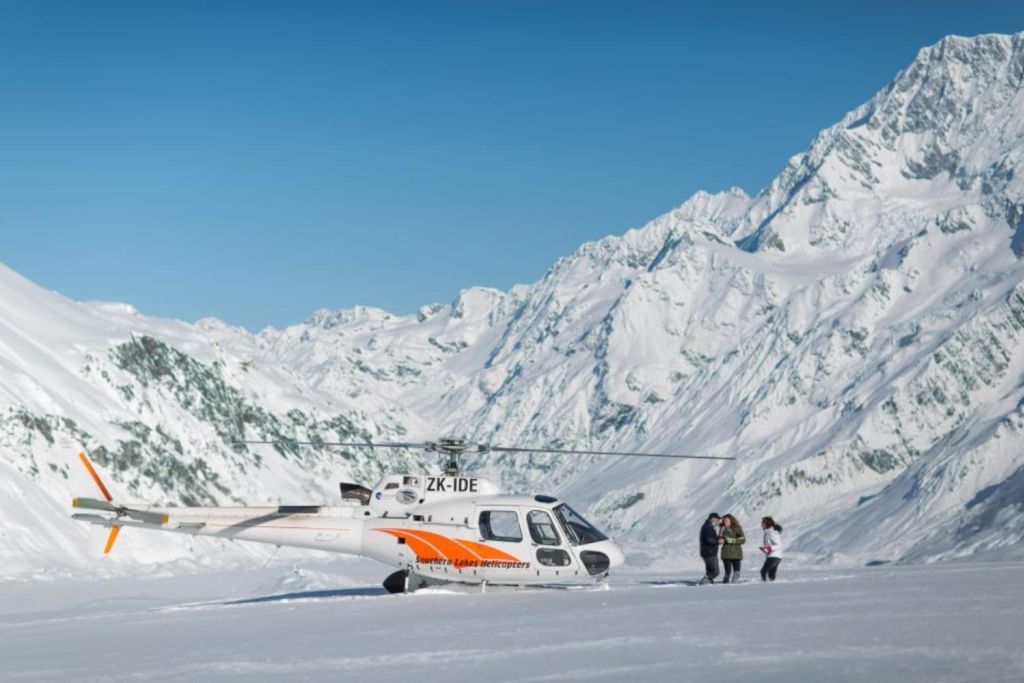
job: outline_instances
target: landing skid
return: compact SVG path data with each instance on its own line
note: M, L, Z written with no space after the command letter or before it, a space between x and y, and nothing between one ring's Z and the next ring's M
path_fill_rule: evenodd
M458 587L466 589L480 590L480 592L486 592L486 583L478 585L448 581L425 576L406 570L399 570L388 576L383 582L383 588L391 594L410 593L428 588L445 587Z
M385 590L390 594L410 593L429 588L438 588L442 587L465 593L485 593L492 590L502 591L511 591L535 589L556 590L609 590L607 575L591 583L561 584L504 584L456 582L424 576L408 570L399 570L388 576L382 583Z

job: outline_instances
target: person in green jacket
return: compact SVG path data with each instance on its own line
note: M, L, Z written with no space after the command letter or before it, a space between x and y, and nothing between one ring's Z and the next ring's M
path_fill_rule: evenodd
M721 546L721 557L724 567L724 576L723 583L738 583L740 575L741 563L743 556L742 546L745 542L744 532L738 520L732 514L726 514L722 519L722 525L719 540Z

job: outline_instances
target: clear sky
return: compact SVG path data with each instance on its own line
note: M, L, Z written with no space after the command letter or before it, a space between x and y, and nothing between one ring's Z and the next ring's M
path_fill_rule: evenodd
M316 309L368 304L405 314L430 301L451 301L461 288L477 284L502 288L540 278L553 261L586 241L641 225L701 189L716 191L735 185L755 194L823 128L881 88L918 50L947 35L1024 30L1024 2L601 2L315 2L205 1L61 2L0 0L0 262L72 298L128 301L150 314L193 320L210 314L253 329L299 322Z

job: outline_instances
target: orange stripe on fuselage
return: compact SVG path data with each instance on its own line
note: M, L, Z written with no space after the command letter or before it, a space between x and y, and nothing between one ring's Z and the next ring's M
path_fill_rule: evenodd
M393 529L374 529L399 538L404 538L406 542L421 561L435 561L439 559L445 559L456 565L461 564L472 565L483 560L492 560L514 562L520 562L519 558L484 544L464 539L455 539L433 532L416 529ZM438 552L443 554L443 558L438 556Z
M80 459L104 497L108 502L112 501L112 497L102 481L94 469L90 461L84 452L80 452L79 455Z
M438 561L446 559L436 550L426 543L402 530L390 529L376 529L376 530L397 537L395 538L404 539L406 544L412 549L418 560L423 561Z
M478 554L482 558L488 560L496 560L520 562L519 558L482 543L464 540L460 540L459 542L469 546L472 551Z
M410 534L428 543L439 550L447 559L454 563L473 563L478 562L483 558L477 555L465 546L454 540L439 534L420 530L406 530L406 533Z

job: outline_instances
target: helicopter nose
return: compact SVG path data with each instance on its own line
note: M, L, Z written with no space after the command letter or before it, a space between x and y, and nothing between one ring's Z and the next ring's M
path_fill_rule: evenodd
M609 569L615 569L623 565L625 560L624 554L616 543L609 542L607 552L610 562Z
M603 541L585 546L586 549L580 552L580 558L589 573L594 576L606 575L609 570L619 567L624 563L624 555L617 545L609 541Z

